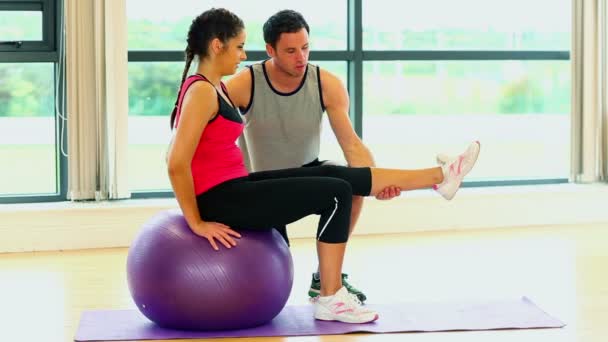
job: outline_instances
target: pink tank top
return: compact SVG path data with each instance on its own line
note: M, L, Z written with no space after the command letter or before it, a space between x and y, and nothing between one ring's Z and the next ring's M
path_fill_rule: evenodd
M219 108L218 113L206 126L200 138L191 163L191 168L196 196L219 184L232 179L247 176L248 172L245 166L242 153L236 142L244 128L244 123L237 109L230 104L218 93ZM180 90L175 126L179 123L182 101L187 90L195 81L209 81L201 75L196 74L187 78ZM223 90L227 94L225 87L221 84Z

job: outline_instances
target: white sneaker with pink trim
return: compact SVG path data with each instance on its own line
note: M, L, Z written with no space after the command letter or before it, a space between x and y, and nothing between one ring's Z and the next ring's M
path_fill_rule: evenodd
M322 297L323 296L316 297L314 301L314 315L315 319L329 321L338 321L346 323L368 323L376 320L380 317L376 312L365 308L359 300L354 295L350 294L346 288L342 286L334 295Z
M441 154L437 156L437 162L441 165L444 175L444 179L442 183L434 186L434 189L442 195L445 199L450 200L454 197L460 186L464 177L471 171L477 160L480 150L480 145L479 141L472 142L465 152L455 157L450 158L445 155Z

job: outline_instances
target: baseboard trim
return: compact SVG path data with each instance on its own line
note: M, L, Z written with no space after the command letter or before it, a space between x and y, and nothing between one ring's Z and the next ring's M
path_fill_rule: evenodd
M367 200L356 230L355 235L401 233L421 231L451 230L595 223L608 222L608 186L602 184L584 185L561 184L555 185L508 187L463 188L452 202L445 201L430 191L418 191L405 193L400 197L389 201ZM150 200L130 200L106 202L75 203L71 202L9 205L0 205L0 252L17 252L118 247L128 246L144 222L159 211L178 207L174 199L154 199ZM289 229L291 238L311 238L316 234L317 216L310 216L290 225Z

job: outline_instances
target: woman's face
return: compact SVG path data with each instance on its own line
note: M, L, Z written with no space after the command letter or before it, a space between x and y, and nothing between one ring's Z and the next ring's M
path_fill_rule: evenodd
M218 56L221 63L222 75L231 75L235 73L240 63L247 58L244 48L245 41L246 37L246 33L243 28L236 37L230 39L225 43L222 52Z

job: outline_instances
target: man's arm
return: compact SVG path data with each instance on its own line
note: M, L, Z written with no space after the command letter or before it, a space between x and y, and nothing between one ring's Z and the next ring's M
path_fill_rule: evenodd
M375 166L375 162L371 153L358 136L354 130L348 114L349 110L349 98L347 90L341 80L331 73L320 68L320 76L323 100L331 127L343 152L345 158L349 166L358 167L370 167Z
M340 145L349 166L356 167L375 167L375 162L371 152L360 139L354 130L348 114L349 110L349 95L344 85L339 78L327 71L320 69L320 76L323 100L325 105L331 127ZM387 187L375 197L382 200L394 198L400 194L401 190L396 187Z
M251 72L250 68L245 68L231 78L225 82L229 97L238 108L242 109L246 109L249 105L251 100L252 90L252 79Z

